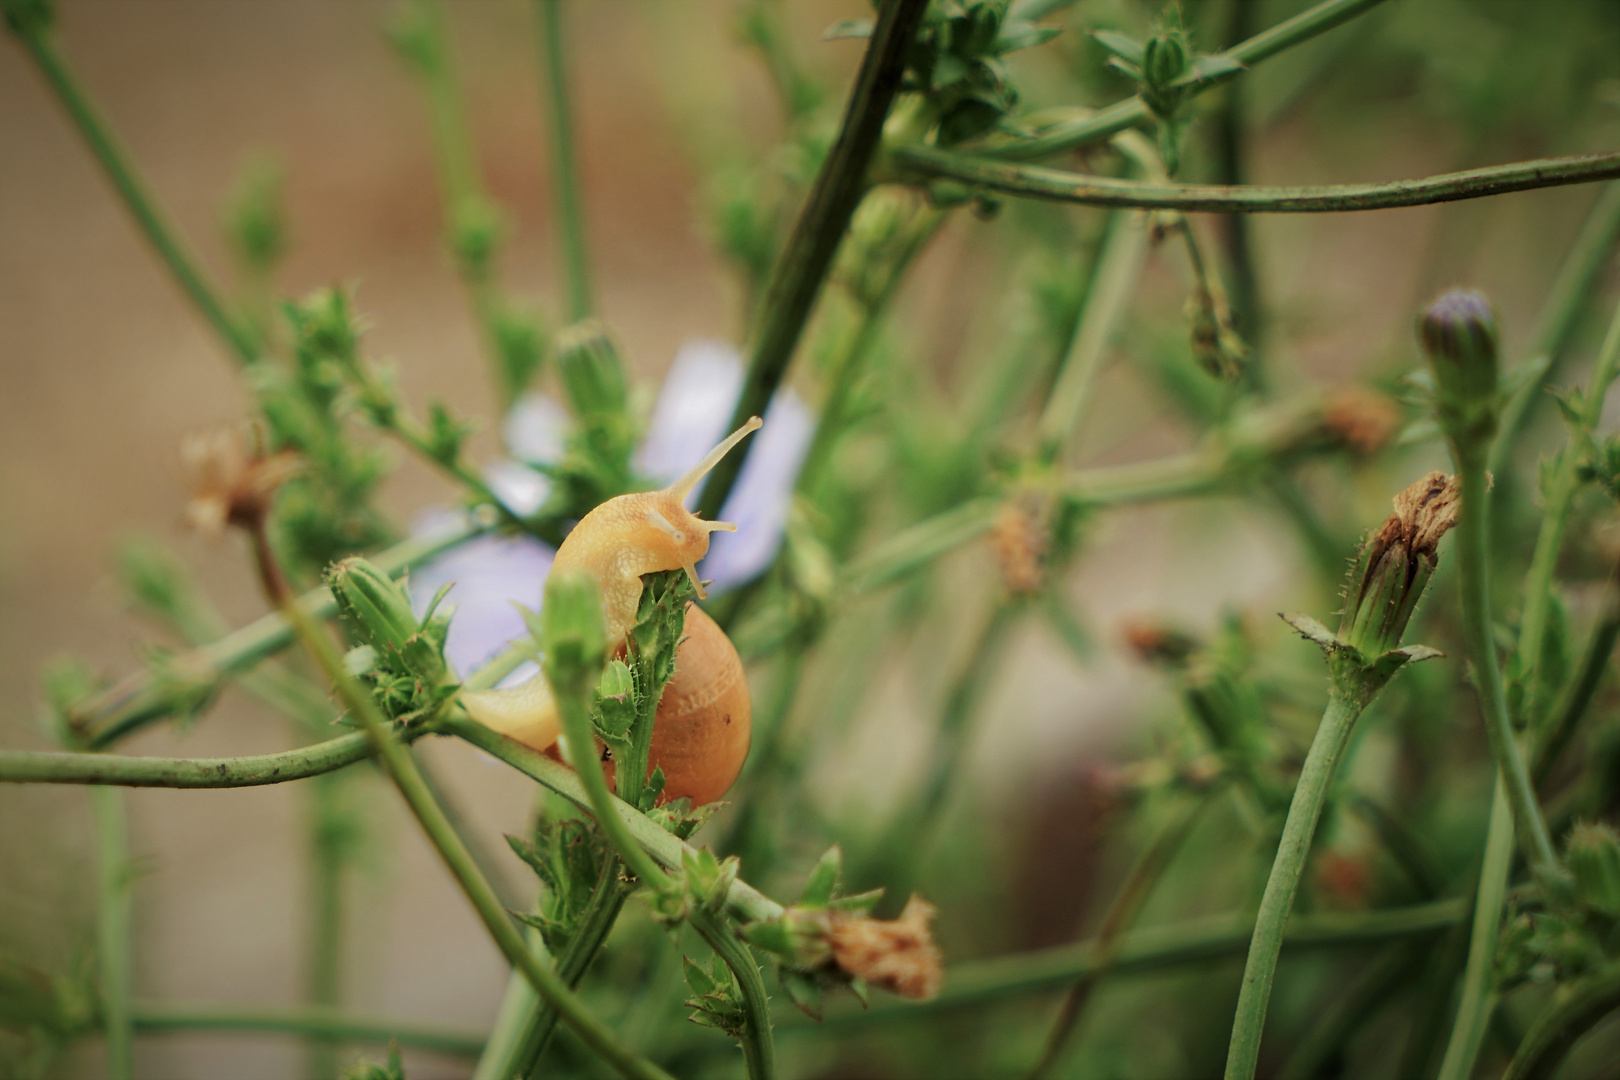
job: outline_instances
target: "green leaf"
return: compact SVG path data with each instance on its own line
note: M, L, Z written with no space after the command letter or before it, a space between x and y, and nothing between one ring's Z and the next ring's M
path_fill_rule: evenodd
M823 1014L823 991L820 980L814 975L784 967L779 970L781 986L793 1004L812 1020L821 1021Z
M1348 648L1333 632L1320 622L1304 613L1279 613L1279 617L1306 639L1322 647L1325 651L1332 652Z
M1113 56L1122 59L1139 68L1143 61L1144 53L1142 44L1129 36L1116 31L1106 30L1094 30L1087 33L1092 38Z
M865 39L870 38L876 26L872 20L849 19L840 21L828 27L822 34L822 40L826 41L842 39Z
M826 907L831 903L841 871L842 853L839 845L834 844L823 855L812 870L800 898L801 907Z

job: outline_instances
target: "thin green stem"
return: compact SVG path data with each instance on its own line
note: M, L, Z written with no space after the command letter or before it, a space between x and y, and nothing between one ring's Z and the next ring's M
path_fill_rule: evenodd
M1121 936L1110 959L1101 953L1095 940L952 966L940 995L928 1001L874 1006L870 1011L835 1013L819 1025L783 1023L783 1033L829 1032L837 1035L851 1027L929 1017L960 1009L978 1009L997 1002L1067 988L1079 980L1105 971L1112 978L1222 961L1244 953L1252 941L1252 918L1220 915L1128 932ZM1300 915L1289 922L1283 941L1284 950L1361 947L1438 934L1457 924L1464 916L1464 904L1457 899L1365 912Z
M133 978L133 935L132 884L126 807L122 792L99 787L90 792L97 839L98 887L97 918L97 960L102 1022L106 1045L106 1069L109 1080L129 1080L133 1076L131 1001Z
M1556 566L1575 498L1582 485L1579 471L1584 462L1582 439L1596 430L1607 392L1620 370L1620 307L1617 306L1581 401L1576 423L1578 428L1561 454L1545 487L1541 524L1526 580L1518 648L1520 675L1529 690L1523 712L1532 731L1539 731L1545 701L1540 670L1542 649L1546 638L1546 623L1552 599Z
M379 1043L397 1042L402 1046L457 1056L469 1057L479 1053L484 1042L481 1032L431 1024L361 1016L335 1009L311 1007L223 1006L212 1003L200 1004L136 1002L132 1008L133 1027L140 1033L197 1032L275 1033L344 1041Z
M1277 853L1262 898L1243 975L1225 1071L1226 1080L1251 1080L1255 1073L1274 975L1287 923L1317 825L1343 751L1364 703L1335 687L1310 747L1290 805Z
M342 778L334 773L315 777L307 792L310 881L308 891L305 969L306 973L305 1002L310 1007L336 1011L341 1007L345 928L343 886L352 843L352 817L343 804ZM312 1036L307 1054L309 1075L317 1080L329 1080L339 1073L338 1041L328 1036Z
M1152 114L1140 97L1132 96L1081 118L1051 127L1038 136L986 147L984 153L1007 160L1030 160L1053 155L1106 140L1129 127L1152 121ZM1222 56L1249 67L1344 23L1378 5L1383 0L1328 0L1272 27L1227 50ZM1179 80L1193 95L1223 84L1234 75L1199 80L1190 74Z
M369 694L349 673L318 625L295 605L287 605L284 612L382 758L391 778L505 957L527 977L539 995L555 1008L587 1045L609 1062L621 1075L634 1080L671 1080L665 1071L628 1048L582 1004L557 973L526 946L513 921L431 793L406 744L396 737Z
M972 157L923 145L897 147L889 153L899 180L948 178L1010 196L1088 206L1229 213L1334 213L1399 208L1487 197L1506 193L1620 178L1620 152L1541 159L1379 184L1328 185L1311 187L1194 185L1153 183L1078 174L1038 166L1018 165L983 157Z
M1620 1008L1620 965L1595 976L1561 994L1538 1018L1517 1050L1503 1080L1552 1080L1575 1043L1596 1024Z
M1460 1002L1437 1080L1467 1080L1471 1073L1497 1001L1492 966L1514 848L1514 817L1504 782L1499 776L1494 786L1485 851L1478 882Z
M162 673L147 670L135 673L70 709L70 722L91 749L103 748L145 726L174 714L179 703L188 697L212 692L226 680L292 644L293 634L282 614L274 611L210 644L168 659ZM468 515L454 524L402 542L378 553L371 561L392 577L489 530L493 522L480 515ZM298 604L311 618L327 619L336 613L336 602L323 585L301 595Z
M96 753L60 752L0 751L0 782L175 788L229 788L270 785L328 773L375 755L363 733L352 733L315 745L278 753L224 758L177 758L120 756Z
M153 199L125 149L120 144L78 76L58 49L53 32L46 26L17 30L18 36L72 120L135 221L185 293L242 365L253 365L260 357L263 345L252 329L232 316L222 294Z
M544 96L552 149L553 219L557 229L567 292L569 322L579 322L593 313L591 281L584 231L585 223L580 190L575 135L569 97L568 75L561 22L562 0L537 0L544 73Z
M1514 814L1515 827L1527 845L1527 855L1538 868L1556 869L1557 861L1507 709L1491 622L1489 546L1490 496L1483 455L1459 448L1459 480L1461 504L1457 543L1464 637L1489 741Z
M1531 764L1532 778L1539 789L1545 785L1564 750L1587 712L1606 673L1620 633L1620 565L1616 566L1605 587L1601 613L1584 651L1576 674L1552 719L1545 725L1535 746Z
M868 167L880 142L883 124L901 82L910 45L928 0L885 0L860 68L840 130L774 269L747 375L734 414L732 428L740 427L750 416L763 414L786 372L839 245L866 188ZM717 518L752 447L747 442L717 465L706 482L697 512L705 518Z
M768 999L758 963L747 945L739 939L725 918L699 910L691 915L690 922L732 972L741 992L745 1027L739 1036L749 1080L774 1080L776 1073L774 1044Z

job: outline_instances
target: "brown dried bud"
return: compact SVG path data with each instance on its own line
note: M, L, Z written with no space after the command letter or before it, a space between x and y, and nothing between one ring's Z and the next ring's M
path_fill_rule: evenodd
M1437 561L1438 541L1456 524L1460 508L1460 490L1455 478L1434 470L1396 496L1393 501L1395 513L1362 546L1348 584L1340 638L1370 660L1400 646L1402 635Z
M1198 640L1189 634L1152 618L1145 617L1128 620L1120 629L1125 643L1138 659L1147 663L1161 663L1177 666L1184 664L1198 647Z
M1007 501L1000 509L992 535L992 543L1000 565L1003 582L1009 594L1016 596L1027 596L1039 592L1045 582L1044 561L1049 545L1048 515L1044 507L1044 500L1032 496Z
M1371 455L1385 446L1396 430L1401 416L1397 408L1386 396L1361 386L1347 385L1336 389L1330 393L1324 405L1323 426L1329 435L1351 452L1358 455Z
M929 999L937 994L943 978L942 954L931 938L930 924L937 910L932 905L913 895L897 920L880 920L862 916L846 916L834 911L828 938L836 965L847 974L911 999Z
M289 450L267 455L262 446L262 436L254 429L224 427L190 435L181 444L181 458L191 493L185 515L189 525L216 536L228 525L252 529L263 523L276 490L302 467L297 454Z

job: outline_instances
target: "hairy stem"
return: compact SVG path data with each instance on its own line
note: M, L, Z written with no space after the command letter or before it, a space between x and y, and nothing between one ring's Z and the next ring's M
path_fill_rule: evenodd
M131 1001L133 978L133 939L132 882L125 797L120 791L99 788L90 791L97 841L98 887L96 951L103 1031L105 1037L108 1080L130 1080L133 1075Z
M773 1080L776 1074L774 1045L768 1000L759 966L748 946L738 938L726 919L700 910L691 915L690 922L732 972L741 992L745 1024L739 1039L744 1055L749 1080Z
M899 170L896 179L945 177L1011 196L1088 206L1229 213L1321 213L1377 210L1458 201L1513 192L1620 178L1620 152L1541 159L1379 184L1328 185L1312 187L1191 185L1152 183L1071 173L1043 167L1012 164L985 157L972 157L931 147L914 145L895 148L889 155Z
M376 752L363 733L353 733L315 745L278 753L227 758L176 758L119 756L96 753L62 752L0 751L0 782L99 785L172 788L226 788L259 786L296 780L327 773L373 756Z
M1226 1080L1251 1080L1255 1073L1271 989L1286 924L1293 907L1295 894L1307 861L1312 839L1340 758L1355 722L1366 704L1335 688L1314 736L1287 815L1279 848L1264 890L1243 975L1225 1071Z

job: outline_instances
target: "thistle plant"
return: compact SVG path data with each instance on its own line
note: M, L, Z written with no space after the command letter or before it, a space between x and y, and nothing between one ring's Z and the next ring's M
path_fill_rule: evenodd
M477 1080L559 1076L1206 1076L1255 1077L1607 1076L1620 1000L1620 739L1610 667L1620 631L1620 562L1609 543L1620 458L1603 403L1620 367L1620 314L1588 332L1620 234L1620 161L1595 110L1614 55L1612 11L1598 0L1549 20L1507 7L1325 0L1265 26L1270 6L1001 0L891 0L807 39L797 6L737 0L734 43L773 98L773 133L749 110L688 109L678 142L706 232L735 282L735 324L671 347L669 372L654 386L633 290L595 224L622 182L680 183L654 138L618 138L638 167L603 161L597 45L645 18L658 60L678 68L690 10L610 11L532 0L533 82L498 108L536 110L550 217L536 226L507 157L482 157L492 85L470 7L404 0L378 34L423 107L447 290L464 301L469 347L496 410L484 417L411 392L423 344L367 334L387 281L288 288L306 234L298 153L249 154L216 219L234 274L216 279L77 70L51 0L0 0L7 33L241 383L242 415L177 447L186 481L165 509L235 555L262 614L235 627L183 555L150 537L123 544L117 570L128 604L159 636L122 675L68 659L46 672L43 714L53 749L0 749L0 783L87 786L95 863L82 888L93 915L73 962L37 960L24 927L0 926L0 1075L49 1078L99 1056L114 1079L163 1070L155 1033L254 1032L298 1039L314 1080L435 1076L437 1054ZM216 789L298 783L307 867L299 1000L280 1005L152 1000L163 958L148 947L140 787ZM1295 233L1245 230L1246 215L1371 213L1548 189L1542 200L1490 204L1549 238L1584 205L1586 218L1546 284L1529 254L1492 266L1454 241L1476 222L1448 211L1426 269L1376 266L1380 282L1428 281L1465 261L1510 313L1546 296L1525 350L1482 292L1344 294L1358 325L1418 321L1417 350L1333 343L1295 284L1355 281L1354 258ZM355 886L390 840L371 823L390 784L510 972L497 1010L477 1027L361 1013L354 955L401 948ZM1325 140L1392 109L1361 74L1413 89L1386 141L1396 161L1413 126L1467 159L1427 177L1301 187L1245 180L1292 175L1315 135L1278 137L1277 117L1303 110ZM161 756L127 741L231 726L237 687L281 719L292 749L230 757ZM530 787L500 838L436 764L470 747ZM439 486L418 521L401 519L390 476L407 459ZM1322 614L1348 555L1337 628L1304 613L1258 619L1278 599ZM1496 149L1529 140L1593 153L1504 162ZM534 237L555 257L555 296L530 287ZM448 940L449 921L411 927L415 942ZM846 86L830 75L834 49L856 62ZM676 71L672 100L707 84ZM1550 388L1591 359L1584 386Z

